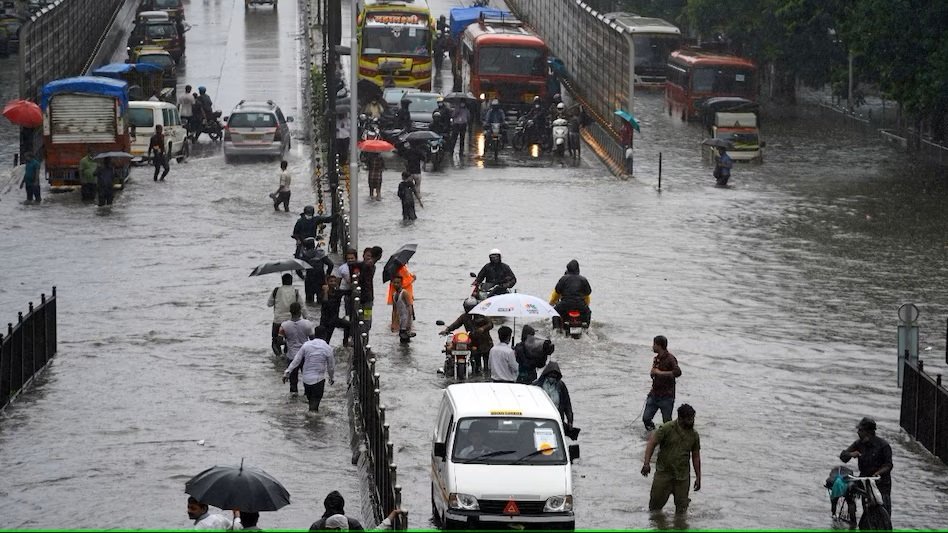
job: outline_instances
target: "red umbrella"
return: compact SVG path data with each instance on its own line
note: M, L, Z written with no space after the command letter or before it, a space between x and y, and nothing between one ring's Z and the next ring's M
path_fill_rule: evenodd
M374 153L389 152L395 150L395 147L389 142L382 140L366 140L358 143L358 148L363 151L368 152L376 152Z
M15 124L23 127L34 128L41 126L43 123L42 111L38 105L28 100L15 100L7 103L2 112L2 115Z

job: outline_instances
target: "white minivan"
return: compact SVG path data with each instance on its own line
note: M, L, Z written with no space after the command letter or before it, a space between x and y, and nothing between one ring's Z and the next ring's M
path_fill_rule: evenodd
M467 383L451 385L444 391L432 437L431 498L433 518L444 529L575 529L571 464L579 455L579 445L566 446L566 437L558 410L543 390L536 386L507 383Z
M154 101L130 101L128 115L129 127L131 135L131 154L136 157L132 162L141 163L147 161L148 148L151 137L155 132L155 126L162 125L166 143L166 152L169 156L169 160L174 157L180 163L184 161L189 154L190 147L187 138L187 133L181 121L177 107L171 103ZM169 151L167 144L171 146Z

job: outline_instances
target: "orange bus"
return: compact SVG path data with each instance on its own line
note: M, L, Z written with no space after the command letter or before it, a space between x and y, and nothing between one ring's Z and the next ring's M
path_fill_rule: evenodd
M493 16L483 12L478 22L467 27L460 42L461 90L471 93L485 102L497 98L504 108L518 110L531 104L535 95L546 100L549 74L547 46L541 38L523 25L521 21L509 15Z
M665 88L665 103L669 115L679 116L686 121L697 117L699 112L697 108L704 100L714 97L740 97L754 102L757 97L757 66L751 60L737 56L685 49L672 52L668 61L668 72Z

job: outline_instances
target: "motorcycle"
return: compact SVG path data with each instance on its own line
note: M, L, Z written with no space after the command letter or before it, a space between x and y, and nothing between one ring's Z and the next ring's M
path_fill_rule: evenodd
M553 148L557 154L561 156L565 153L567 146L569 132L568 131L568 122L562 118L558 118L553 121L551 132Z
M468 362L472 352L471 339L468 333L464 332L457 332L459 333L449 334L450 338L445 342L445 346L442 351L445 355L445 359L443 373L447 376L453 377L458 381L464 381L467 377ZM444 326L446 322L438 320L435 325Z
M432 139L425 142L425 150L426 162L430 163L432 167L432 170L438 170L443 162L445 155L445 141L443 137L436 139Z
M214 142L221 140L224 134L224 126L220 119L222 112L218 110L213 112L213 119L204 118L198 128L191 128L188 133L188 137L192 143L196 143L202 134L207 134Z
M503 144L502 128L502 124L498 123L490 123L488 129L485 130L485 146L484 155L492 151L493 153L494 161L497 161L499 157L499 152Z
M882 495L876 484L880 476L860 477L848 474L843 476L843 480L847 483L846 494L833 501L831 487L827 487L833 506L832 514L834 522L846 524L850 527L856 526L856 497L860 497L863 513L858 522L859 530L892 531L892 526L890 517L884 505ZM840 468L844 470L849 470L845 467Z
M561 315L560 324L560 330L568 337L575 339L581 338L583 332L589 328L589 318L581 313L580 309L567 308L565 316Z
M479 302L480 302L492 296L499 294L505 294L509 292L506 288L500 288L499 284L493 284L483 280L480 284L476 283L472 284L473 289L471 295L473 297ZM472 272L469 276L476 279L477 275Z

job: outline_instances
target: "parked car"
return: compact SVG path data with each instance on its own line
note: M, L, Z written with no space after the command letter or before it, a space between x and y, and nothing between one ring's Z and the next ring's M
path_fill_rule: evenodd
M261 102L240 101L229 116L223 117L226 124L224 129L223 148L226 162L231 161L234 156L244 155L282 157L291 145L288 123L293 121L293 117L285 117L281 109L271 101Z
M129 106L128 117L131 139L131 154L137 157L132 162L139 163L148 161L148 150L150 138L154 134L157 125L161 125L167 143L166 152L170 158L175 158L178 163L183 163L189 154L190 148L187 138L187 133L181 121L177 107L173 104L166 102L144 101L130 101Z

